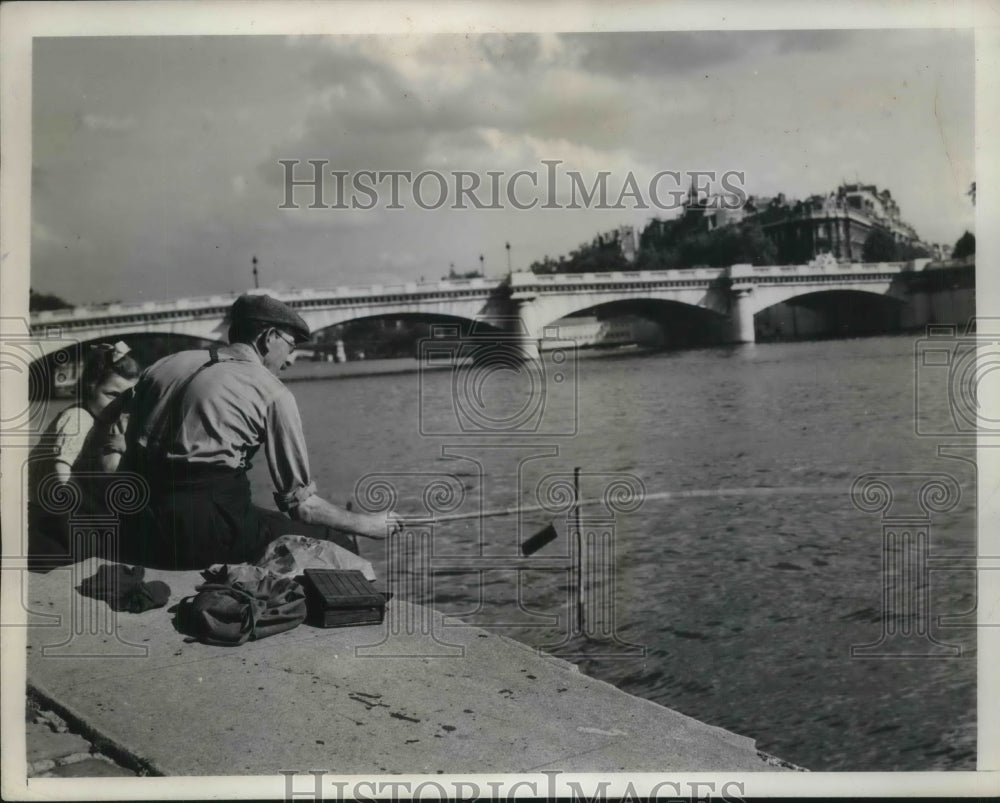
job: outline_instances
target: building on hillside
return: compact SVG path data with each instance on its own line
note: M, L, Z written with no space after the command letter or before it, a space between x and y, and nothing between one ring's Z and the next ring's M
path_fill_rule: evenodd
M913 228L901 219L898 205L888 189L880 190L874 185L845 184L827 195L818 194L801 201L788 200L783 193L773 197L749 196L743 207L736 209L723 208L719 198L712 196L699 198L690 192L684 206L683 219L710 230L746 221L756 221L776 246L778 263L791 264L806 263L820 254L829 253L839 260L860 262L865 242L874 229L881 228L888 232L897 244L923 248L933 255L933 248L922 242Z
M929 245L931 259L938 262L951 258L952 246L940 243L934 243Z

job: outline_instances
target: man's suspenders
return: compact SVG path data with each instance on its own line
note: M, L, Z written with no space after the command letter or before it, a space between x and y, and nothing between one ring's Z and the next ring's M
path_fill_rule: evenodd
M166 409L155 432L147 440L147 445L145 450L147 460L154 456L159 459L165 458L166 452L170 445L171 440L178 434L182 418L181 409L184 397L193 380L203 371L212 365L219 363L217 346L209 349L210 357L209 361L198 368L181 383L169 397Z

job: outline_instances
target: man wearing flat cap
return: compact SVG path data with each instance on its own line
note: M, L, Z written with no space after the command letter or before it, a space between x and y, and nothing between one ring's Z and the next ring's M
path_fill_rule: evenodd
M307 323L290 307L266 295L246 294L235 300L230 313L229 345L203 350L184 351L163 358L145 370L134 389L123 467L141 474L148 480L151 494L149 507L127 526L126 558L150 566L177 569L204 568L213 563L253 562L272 539L289 532L328 539L351 548L345 536L332 533L327 528L383 539L399 526L394 516L351 513L320 498L311 476L299 412L293 395L277 378L297 344L310 339ZM253 506L247 474L251 459L262 446L282 514Z

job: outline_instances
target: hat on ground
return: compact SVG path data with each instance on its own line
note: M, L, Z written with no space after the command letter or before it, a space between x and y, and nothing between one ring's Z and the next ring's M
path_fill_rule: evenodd
M290 332L298 343L310 340L310 329L301 316L284 303L265 294L243 294L233 303L229 317L233 323L251 321L270 324Z

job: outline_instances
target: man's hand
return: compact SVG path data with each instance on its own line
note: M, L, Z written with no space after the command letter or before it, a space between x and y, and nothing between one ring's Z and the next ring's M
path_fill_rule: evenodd
M404 529L404 525L402 519L396 514L391 512L366 515L366 518L370 519L371 528L368 533L359 532L360 535L366 535L371 538L381 540L395 535Z
M404 522L395 512L389 512L385 514L385 525L386 531L389 536L395 535L401 532L406 528Z
M126 442L124 434L113 431L108 434L104 444L104 453L107 454L115 453L121 456L126 450Z
M318 494L313 494L302 501L290 511L293 517L308 523L319 524L343 531L369 538L382 540L403 530L403 523L399 516L392 512L372 514L351 512L330 503L323 499Z

